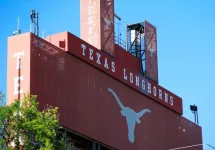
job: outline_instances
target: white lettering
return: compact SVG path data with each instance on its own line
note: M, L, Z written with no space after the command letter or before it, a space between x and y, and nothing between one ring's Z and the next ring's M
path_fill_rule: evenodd
M158 96L160 100L163 100L163 97L165 102L166 103L170 103L171 106L175 105L174 104L174 97L169 95L165 92L160 89L156 86L154 84L154 86L150 83L145 82L145 80L140 78L139 76L135 75L131 72L130 71L128 76L125 67L123 70L124 80L129 80L131 84L132 83L137 82L134 84L138 87L140 87L141 85L142 90L148 90L146 91L150 94L153 94L154 97ZM102 59L103 57L104 56L99 53L95 52L96 54L95 59L94 58L93 53L94 53L93 49L89 48L89 59L93 60L96 60L96 63L100 65L102 64L107 69L109 69L108 57L104 59L104 65ZM14 90L13 94L15 95L21 93L23 93L23 89L20 88L20 81L23 80L23 76L14 78ZM16 57L18 61L18 69L19 67L19 58L25 54L22 52L18 52L20 53L14 53L13 57ZM112 72L116 72L116 65L114 61L111 61L111 68ZM82 51L82 55L85 56L86 54L86 45L82 44L81 45ZM158 92L157 89L157 87L158 88ZM163 93L164 94L164 98L163 95Z
M146 81L142 80L142 89L145 90L145 82Z
M92 49L88 49L90 50L90 57L88 57L92 60L93 60L93 56L92 53L93 55L93 50Z
M23 80L23 76L19 76L21 77L16 77L12 80L14 80L14 90L13 94L16 95L20 93L23 93L23 89L19 89L20 86L19 81L22 81Z
M136 86L140 87L139 86L139 78L140 77L136 76Z
M162 92L159 88L159 99L163 100L162 99Z
M155 97L156 95L156 87L154 85L153 89L153 93Z
M24 52L16 52L18 53L14 53L13 56L14 57L17 59L16 65L16 69L17 69L21 68L20 61L19 63L21 56L24 56Z
M173 98L174 97L170 96L170 105L174 106L173 105Z
M86 45L82 44L81 45L82 51L82 55L85 56Z
M152 84L148 83L148 93L151 93L151 85Z
M165 102L168 103L168 94L167 93L163 93L165 94Z
M112 62L112 72L115 72L115 62Z
M108 69L109 69L108 64L107 58L105 58L105 62L104 67Z
M127 80L126 69L123 69L124 73L124 79Z
M130 73L130 82L133 83L133 75L134 74Z
M97 63L100 65L101 64L100 60L101 54L97 53L96 53L97 57Z

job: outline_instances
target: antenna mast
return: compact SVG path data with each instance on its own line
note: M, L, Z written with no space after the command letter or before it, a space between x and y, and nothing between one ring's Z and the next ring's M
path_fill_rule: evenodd
M20 24L19 20L19 16L18 18L18 22L17 27L18 35L20 32L20 25L18 24Z
M45 34L43 30L42 35L43 40L45 38Z
M17 30L13 32L13 35L15 35L18 34L16 35L21 34L20 25L20 21L18 16L17 29Z
M34 30L33 33L38 36L39 34L39 13L36 13L35 9L32 9L31 12L30 16L31 20L31 23L32 21L34 28L33 26Z

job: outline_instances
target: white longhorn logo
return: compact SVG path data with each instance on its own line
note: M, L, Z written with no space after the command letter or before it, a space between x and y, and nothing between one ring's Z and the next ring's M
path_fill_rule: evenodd
M156 50L156 49L151 48L149 49L150 55L150 57L153 57L154 53Z
M119 105L122 110L121 111L122 116L126 117L126 119L128 127L128 138L131 143L134 143L135 138L134 134L136 123L141 123L140 119L146 112L150 113L152 112L148 109L144 109L138 113L136 112L132 109L128 107L123 106L123 105L118 97L114 91L110 88L108 88L108 92L109 90L113 95L117 101Z
M106 29L109 29L110 28L113 21L109 20L108 18L104 18L104 21L106 25L106 27L105 25Z

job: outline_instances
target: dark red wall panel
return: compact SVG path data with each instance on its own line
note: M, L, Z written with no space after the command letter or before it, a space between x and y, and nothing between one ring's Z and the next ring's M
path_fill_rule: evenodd
M78 132L103 143L121 150L166 150L173 148L201 143L202 143L201 132L201 127L200 127L184 118L141 93L132 88L82 60L71 54L55 47L51 50L56 52L55 53L51 53L43 48L39 47L36 45L32 45L31 54L31 94L38 94L38 101L40 102L40 106L43 107L47 104L58 106L60 111L60 121L63 126L71 130ZM119 98L123 106L120 106L116 99L110 91L107 89L111 88ZM134 134L128 135L128 121L130 126L135 125ZM149 109L152 113L146 112L142 117L140 113L143 109ZM199 150L202 148L196 149L194 150ZM134 139L131 138L134 135Z
M115 45L115 51L116 57L116 61L123 66L125 66L127 68L132 68L135 72L139 72L140 74L141 70L141 61L134 56L129 53L124 49L121 47L117 45Z
M114 58L108 55L106 55L92 46L83 41L71 34L68 34L68 52L76 56L89 63L121 81L126 84L132 87L142 93L150 97L154 100L171 109L180 114L182 114L182 99L176 95L165 89L152 81L148 79L143 77L141 73L138 71L137 73L133 68L129 68L126 66L121 64ZM100 58L99 63L98 62L98 58ZM136 77L138 77L138 80L136 80ZM99 55L100 57L97 56Z
M53 35L48 37L47 40L53 44L59 47L59 41L65 40L65 47L63 50L67 51L72 54L80 58L105 72L137 90L142 93L150 97L154 100L182 115L182 99L176 95L160 86L149 79L142 76L140 72L140 63L138 59L127 52L123 50L117 46L115 46L116 50L116 58L111 57L110 55L97 49L94 47L68 32L64 32L62 33Z

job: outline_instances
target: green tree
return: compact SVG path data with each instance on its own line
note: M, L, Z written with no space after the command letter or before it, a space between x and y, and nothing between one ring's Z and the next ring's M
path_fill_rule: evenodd
M0 106L0 128L1 126L0 135L1 135L0 140L0 149L4 149L9 150L7 149L28 150L64 150L66 146L64 140L64 134L59 123L58 118L58 108L47 105L46 109L39 111L38 107L38 103L36 100L36 96L27 94L21 101L15 100L11 105L7 106ZM13 148L11 148L11 144L17 145Z

